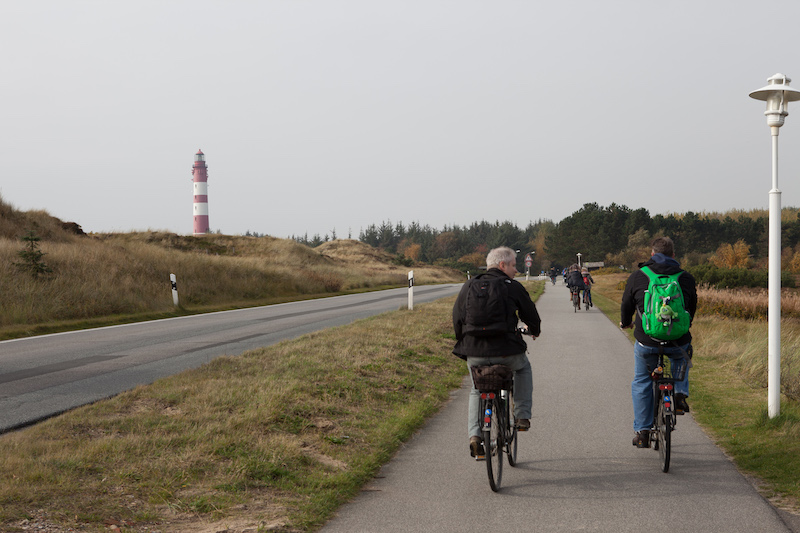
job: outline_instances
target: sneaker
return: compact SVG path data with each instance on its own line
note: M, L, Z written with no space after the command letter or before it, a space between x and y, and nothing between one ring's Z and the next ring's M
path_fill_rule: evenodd
M635 433L632 444L638 448L649 448L649 440L650 434L649 430L644 430Z
M677 415L682 415L685 413L691 411L686 400L687 396L678 392L674 396L675 406L675 411Z
M529 430L531 425L529 419L520 419L516 420L516 426L518 431L527 431Z
M485 459L485 453L481 437L473 436L469 440L470 455L478 460L482 460Z

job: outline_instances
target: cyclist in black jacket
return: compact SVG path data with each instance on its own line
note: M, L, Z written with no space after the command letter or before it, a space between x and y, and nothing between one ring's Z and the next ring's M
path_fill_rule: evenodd
M516 330L519 319L527 325L529 334L535 338L540 335L541 321L538 312L527 291L514 277L516 273L516 252L509 247L500 247L490 251L487 257L487 276L509 278L507 306L508 311L507 324L509 331L492 336L476 336L465 333L466 317L466 302L470 284L474 279L464 284L453 308L453 323L457 341L453 351L456 356L466 360L469 367L493 364L504 364L510 366L514 372L514 382L515 416L520 430L524 431L530 428L532 385L532 375L531 366L526 354L527 346L521 335ZM469 399L468 432L470 440L470 454L475 457L484 455L480 427L479 398L477 390L473 387Z
M568 273L566 277L566 284L570 291L570 301L572 301L572 293L581 291L586 289L583 281L583 277L581 274L579 266L576 264L574 264L569 267Z

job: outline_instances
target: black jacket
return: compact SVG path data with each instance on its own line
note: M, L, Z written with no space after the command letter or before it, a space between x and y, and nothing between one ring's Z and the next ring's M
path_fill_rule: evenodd
M460 292L453 309L453 324L457 342L453 350L454 354L463 359L469 356L483 356L487 357L515 355L526 352L527 346L521 335L512 331L502 335L487 337L480 337L463 334L466 312L466 296L474 279L466 282ZM527 291L519 282L512 280L508 288L508 307L510 314L508 318L510 331L518 322L517 317L528 326L530 333L536 336L540 334L541 321L538 312ZM485 275L508 278L505 273L498 269L492 267Z
M630 325L635 313L635 323L634 336L638 342L646 346L657 346L661 343L653 339L644 333L641 316L644 309L644 294L649 285L649 279L646 274L639 270L631 274L628 278L622 298L620 323L622 327ZM697 307L697 296L695 279L685 271L678 279L683 294L685 308L693 320ZM656 254L638 267L648 266L657 274L672 274L682 271L677 261L662 254ZM682 337L673 341L677 345L682 345L690 343L692 339L690 331Z
M567 274L566 281L568 288L575 288L581 290L585 290L585 285L583 281L583 277L579 271L572 271Z

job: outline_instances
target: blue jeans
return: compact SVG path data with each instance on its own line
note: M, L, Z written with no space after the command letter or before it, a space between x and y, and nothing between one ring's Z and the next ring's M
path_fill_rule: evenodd
M634 376L631 387L634 412L634 431L648 430L652 428L654 409L653 382L650 375L657 365L659 348L646 346L636 341L634 347L634 357L635 361ZM688 351L691 345L687 344L679 347L673 346L663 346L664 354L668 355L673 366L673 373L677 373L688 362L684 357L683 353ZM688 380L689 369L687 367L683 380L675 383L674 393L680 393L688 396L689 385Z
M526 353L516 355L500 357L467 357L468 366L479 366L495 364L503 364L509 366L514 372L514 388L513 392L514 402L514 414L517 419L530 419L532 406L532 369ZM482 414L480 410L480 402L479 391L473 386L470 390L468 416L468 431L469 437L476 436L481 436L481 428Z
M585 289L584 292L583 297L583 301L586 303L592 304L591 291L590 289Z

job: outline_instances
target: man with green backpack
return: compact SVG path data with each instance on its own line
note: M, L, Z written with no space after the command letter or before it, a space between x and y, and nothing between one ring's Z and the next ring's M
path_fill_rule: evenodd
M649 445L649 435L653 422L654 411L651 374L655 369L660 351L669 356L675 374L683 367L689 367L692 350L690 327L697 308L697 296L695 279L687 272L682 270L675 257L673 241L667 237L657 237L652 244L651 259L639 265L640 269L629 276L624 291L621 306L620 328L634 328L635 343L634 348L634 377L632 383L632 396L634 411L634 446L646 449ZM675 405L677 415L690 411L686 399L688 395L688 368L686 368L683 380L675 383Z

